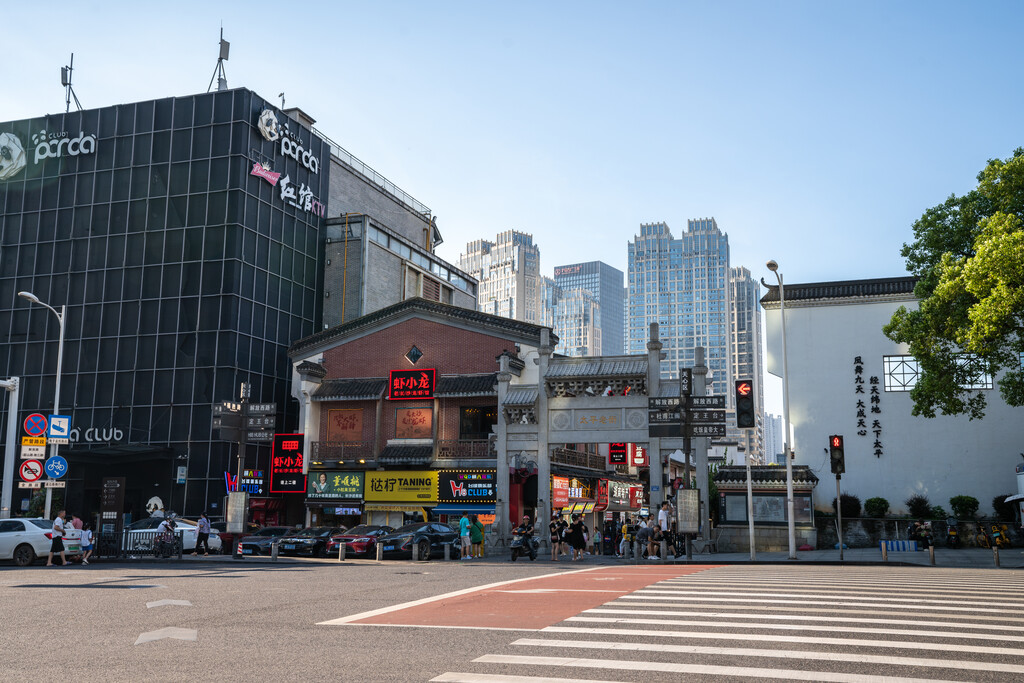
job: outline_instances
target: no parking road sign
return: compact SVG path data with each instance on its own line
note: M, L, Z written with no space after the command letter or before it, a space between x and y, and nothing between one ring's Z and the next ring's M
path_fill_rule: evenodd
M31 436L44 436L47 430L48 422L44 415L36 413L28 416L24 422L24 428L26 433Z
M38 481L41 477L43 472L43 464L37 460L27 460L22 462L20 468L20 475L23 480L30 482Z

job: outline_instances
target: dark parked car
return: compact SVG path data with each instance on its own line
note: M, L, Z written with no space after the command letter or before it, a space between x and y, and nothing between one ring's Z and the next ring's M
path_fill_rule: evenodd
M271 542L286 535L295 533L297 531L295 527L264 527L251 535L241 539L242 555L271 555Z
M458 532L445 524L420 522L406 525L386 535L379 538L377 542L383 546L384 557L411 557L413 544L417 546L419 558L425 560L431 557L443 557L444 548L446 544L451 546L451 557L457 560L460 556L460 545Z
M325 557L327 553L327 544L332 536L343 533L346 529L337 527L310 527L282 537L279 543L279 555L309 555L315 557Z
M328 553L333 555L338 553L340 542L346 542L346 553L359 554L369 556L375 556L377 539L382 536L394 531L394 527L375 525L358 525L341 534L333 536L329 541L327 547Z

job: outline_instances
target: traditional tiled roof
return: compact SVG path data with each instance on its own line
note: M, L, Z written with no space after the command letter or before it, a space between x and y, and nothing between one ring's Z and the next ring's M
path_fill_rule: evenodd
M326 376L326 368L319 364L308 361L303 361L295 368L300 375L307 375L311 377L322 378Z
M900 295L912 295L918 278L912 277L901 277L793 284L784 284L786 302L794 301L848 298L881 297ZM779 289L777 284L773 285L761 280L768 287L768 291L761 299L762 304L779 303Z
M435 396L444 397L497 396L497 373L488 373L490 374L441 376L438 381L438 385L435 391Z
M378 463L384 465L424 465L428 464L432 461L433 453L433 446L386 446L377 458Z
M387 380L383 378L360 378L356 379L331 379L323 381L313 394L312 401L365 400L375 400L381 397L387 385Z
M509 387L504 404L506 406L533 406L536 402L539 393L537 387L521 388L517 388Z
M782 466L751 466L751 481L758 485L766 485L785 484L786 476L786 468ZM719 466L714 478L717 485L746 485L746 466ZM793 484L814 485L819 481L817 476L805 465L793 465Z
M521 338L539 345L542 326L468 309L419 298L411 298L293 342L288 351L289 357L301 356L310 351L328 346L334 342L370 329L382 326L387 320L404 318L413 312L445 318L455 323L468 323L484 331ZM558 337L552 332L550 336L552 345L557 344Z
M594 378L633 377L639 376L646 377L647 373L647 361L646 356L636 356L619 360L609 360L598 358L574 359L567 359L554 361L549 364L545 377L551 379Z

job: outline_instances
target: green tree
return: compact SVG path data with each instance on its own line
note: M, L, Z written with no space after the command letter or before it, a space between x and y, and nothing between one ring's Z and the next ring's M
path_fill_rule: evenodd
M1002 398L1011 406L1024 406L1024 372L1021 367L1021 355L1024 351L1024 191L1024 148L1018 148L1008 160L990 160L978 177L979 185L962 197L952 195L942 204L927 210L913 225L915 242L904 245L901 253L906 259L908 271L919 278L914 292L921 303L915 311L901 306L882 330L892 341L908 344L911 354L919 361L920 375L910 395L914 402L913 415L933 418L938 410L947 415L967 414L972 419L983 417L986 403L983 393L969 389L984 374L992 376L1005 368L1006 372L998 382Z

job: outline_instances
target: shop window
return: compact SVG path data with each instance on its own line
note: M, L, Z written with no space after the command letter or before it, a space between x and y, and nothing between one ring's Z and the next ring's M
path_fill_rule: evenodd
M753 515L755 524L787 524L786 498L784 493L774 494L753 494ZM725 493L720 500L720 518L723 523L744 523L748 522L747 513L747 499L745 493ZM794 495L795 523L812 523L812 504L810 495Z
M461 408L460 417L459 440L487 440L497 422L497 406L470 406Z

